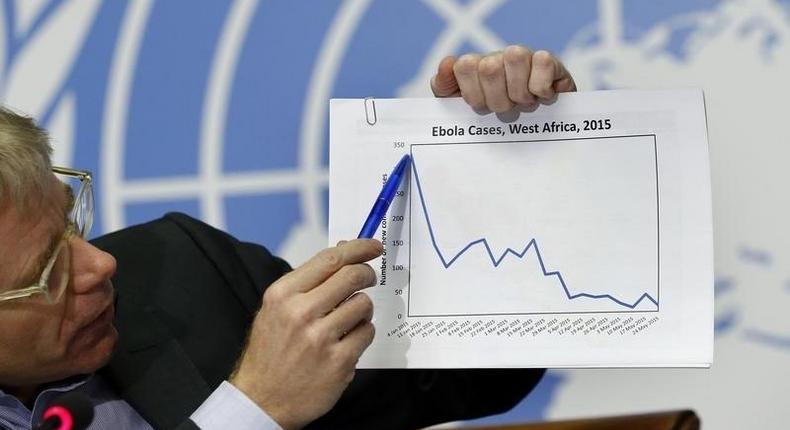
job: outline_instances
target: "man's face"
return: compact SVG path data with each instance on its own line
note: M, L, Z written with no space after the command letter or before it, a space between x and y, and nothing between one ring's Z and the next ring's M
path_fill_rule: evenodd
M116 343L118 334L113 325L113 289L109 279L114 273L117 264L112 256L96 248L77 236L72 236L67 243L71 260L68 285L59 301L50 305L42 294L0 303L0 387L25 387L53 381L78 374L91 373L107 363ZM45 193L42 206L28 214L21 215L10 204L0 206L0 292L27 287L38 280L42 260L46 260L53 244L57 244L65 229L69 206L69 198L63 185L53 175ZM50 277L57 278L60 274L54 272L62 269L56 267Z

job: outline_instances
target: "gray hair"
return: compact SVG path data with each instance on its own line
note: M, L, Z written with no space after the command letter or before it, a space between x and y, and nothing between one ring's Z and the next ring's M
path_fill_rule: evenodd
M12 204L21 212L25 212L42 199L47 182L51 176L51 148L47 132L36 124L32 118L14 112L6 107L0 106L0 209Z

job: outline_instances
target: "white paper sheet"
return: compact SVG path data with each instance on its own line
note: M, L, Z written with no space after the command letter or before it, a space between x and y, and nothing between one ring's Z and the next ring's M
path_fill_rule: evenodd
M710 179L704 101L701 90L603 91L560 95L555 103L508 117L476 114L460 99L380 99L366 102L360 98L331 100L329 243L356 237L387 175L404 153L413 156L410 171L376 237L385 243L386 255L370 264L379 271L379 286L366 290L375 303L376 338L360 361L359 368L547 367L710 366L713 353L713 269Z

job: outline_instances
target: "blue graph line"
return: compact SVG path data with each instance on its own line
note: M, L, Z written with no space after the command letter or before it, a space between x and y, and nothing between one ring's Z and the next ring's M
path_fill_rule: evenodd
M597 294L581 293L571 294L562 275L559 271L547 271L539 248L535 238L531 239L521 252L508 248L497 258L494 254L488 242L484 237L471 242L449 260L444 256L437 243L421 186L415 158L412 153L412 167L416 181L418 193L433 247L445 269L449 268L465 253L474 246L481 244L485 249L493 266L498 267L508 254L512 254L519 259L523 258L530 249L534 249L544 277L554 276L558 279L568 299L571 300L583 297L594 299L607 299L624 307L635 309L645 298L658 306L658 302L646 292L642 294L636 302L630 304L608 294Z

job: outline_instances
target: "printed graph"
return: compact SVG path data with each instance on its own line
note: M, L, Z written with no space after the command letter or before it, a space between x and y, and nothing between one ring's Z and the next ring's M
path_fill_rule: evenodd
M408 310L410 316L450 316L634 312L658 311L659 305L659 203L657 149L654 135L542 141L474 143L431 143L411 145L412 173L410 212L410 272Z

